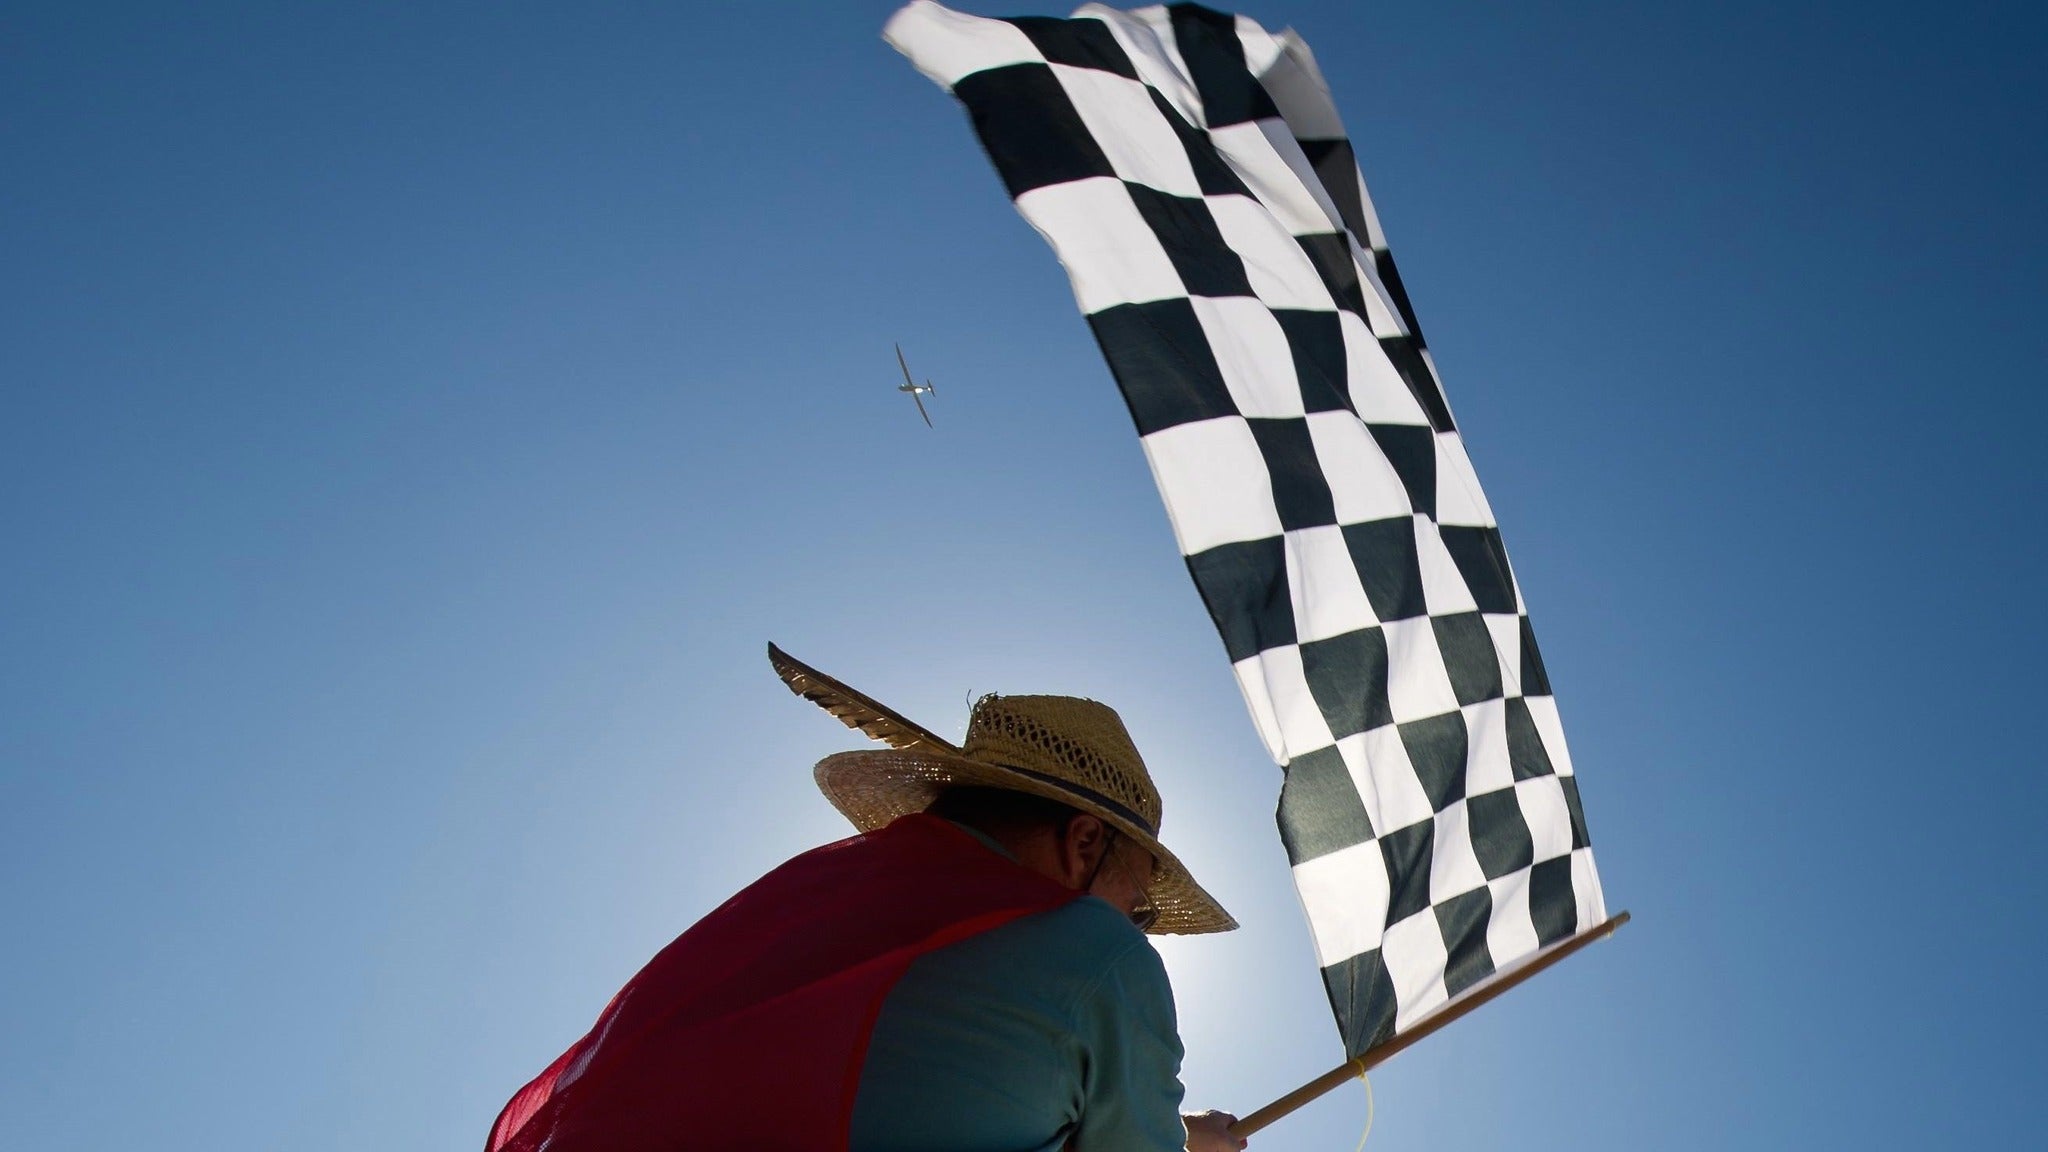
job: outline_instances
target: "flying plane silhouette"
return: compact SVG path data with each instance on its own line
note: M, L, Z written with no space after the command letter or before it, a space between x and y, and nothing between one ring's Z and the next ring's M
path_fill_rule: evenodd
M921 394L928 393L935 395L935 388L928 379L923 385L916 384L910 374L899 343L895 349L905 381L903 385L898 386L898 391L910 393L920 413L928 427L933 426L929 414L922 402Z

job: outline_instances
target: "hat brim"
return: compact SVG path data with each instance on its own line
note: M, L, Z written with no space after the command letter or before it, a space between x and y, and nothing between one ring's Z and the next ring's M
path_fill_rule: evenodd
M1145 893L1160 915L1147 932L1155 934L1198 934L1232 930L1239 925L1192 877L1184 865L1147 829L1101 804L1011 769L958 754L921 747L909 749L876 749L836 753L818 762L813 775L826 798L862 832L877 830L902 816L926 810L944 788L959 786L997 787L1044 796L1101 819L1130 838L1154 856L1156 868Z

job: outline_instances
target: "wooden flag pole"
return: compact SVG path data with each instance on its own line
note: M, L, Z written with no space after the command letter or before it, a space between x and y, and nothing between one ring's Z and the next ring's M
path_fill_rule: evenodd
M1360 1057L1350 1060L1239 1120L1228 1130L1233 1137L1246 1138L1304 1105L1382 1063L1403 1050L1598 939L1606 938L1631 918L1625 910L1605 922L1536 953L1524 961L1445 1004L1417 1026L1378 1045Z

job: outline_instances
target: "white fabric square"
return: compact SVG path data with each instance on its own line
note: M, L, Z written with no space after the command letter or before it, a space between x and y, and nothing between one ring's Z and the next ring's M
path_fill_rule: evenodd
M1339 318L1345 346L1349 390L1353 406L1363 421L1372 424L1428 426L1429 419L1375 337L1362 319L1349 312L1341 312Z
M1398 1007L1396 1028L1404 1029L1448 999L1444 983L1444 973L1448 955L1434 911L1426 909L1386 929L1382 943L1382 957L1393 983Z
M1331 490L1334 511L1339 524L1357 524L1412 515L1412 510L1403 483L1362 422L1348 411L1309 413L1306 421L1321 471Z
M1477 606L1463 575L1443 542L1441 535L1425 516L1414 516L1417 556L1427 612L1433 616L1444 616L1477 611Z
M1501 698L1464 706L1463 711L1467 732L1466 796L1479 795L1515 786L1506 732L1506 702Z
M1533 861L1538 863L1568 855L1572 850L1572 833L1569 810L1559 778L1547 775L1516 782L1515 786L1517 801L1530 832L1534 848Z
M1182 424L1151 433L1141 440L1183 556L1191 556L1220 544L1256 540L1283 534L1264 459L1244 419L1232 416Z
M1270 308L1336 311L1337 307L1325 283L1301 247L1259 203L1239 194L1209 196L1206 201L1226 244L1242 259L1252 291Z
M1335 232L1334 216L1302 181L1300 175L1277 151L1264 126L1280 121L1256 121L1209 129L1210 138L1227 164L1291 236Z
M1143 84L1103 70L1054 63L1050 66L1090 134L1101 147L1119 177L1178 197L1199 198L1202 194L1184 145L1152 101Z
M1247 418L1297 418L1304 415L1305 407L1295 373L1291 347L1272 312L1258 300L1244 297L1213 298L1194 296L1190 302L1238 411Z
M1430 621L1427 617L1385 622L1382 626L1388 652L1388 690L1390 710L1396 723L1404 723L1457 711L1459 705Z
M1254 655L1233 663L1233 671L1257 731L1271 758L1277 763L1285 763L1284 740L1264 679L1263 666L1258 656Z
M1577 921L1582 930L1598 925L1608 918L1603 892L1590 848L1574 850L1571 857L1571 876L1577 904Z
M1293 866L1293 878L1311 930L1320 966L1326 967L1379 947L1389 902L1389 883L1381 850L1376 842L1363 842Z
M1495 522L1458 432L1440 432L1435 437L1437 449L1437 522L1444 525L1494 527Z
M1288 531L1285 537L1286 564L1297 639L1305 643L1353 632L1377 623L1341 529L1333 525Z
M1540 948L1540 941L1534 927L1529 905L1529 869L1523 868L1489 882L1491 909L1486 940L1489 955L1498 958L1526 957Z
M1068 273L1073 290L1083 312L1091 314L1116 305L1185 297L1187 292L1174 266L1119 179L1100 177L1034 188L1016 198L1017 211L1048 241Z
M1243 52L1247 69L1253 76L1264 80L1278 61L1282 46L1255 21L1245 16L1239 15L1234 17L1234 31Z
M1434 817L1433 806L1414 769L1395 725L1386 725L1339 741L1338 748L1372 823L1375 834L1381 836Z
M1441 904L1457 896L1486 886L1486 878L1472 846L1466 802L1461 799L1452 803L1435 817L1430 878L1430 897L1432 904Z
M1307 753L1332 746L1335 740L1307 683L1298 646L1290 644L1268 649L1258 654L1269 696L1282 736L1282 764Z
M1574 774L1554 695L1526 696L1526 701L1535 727L1541 739L1553 769L1562 777Z
M1265 139L1268 149L1293 175L1296 183L1311 199L1315 206L1315 215L1323 221L1322 225L1296 234L1329 233L1347 235L1342 219L1321 178L1307 157L1291 127L1282 118L1272 117L1254 121L1253 125Z
M1516 615L1486 614L1482 618L1486 625L1499 661L1503 686L1508 696L1519 695L1522 690L1520 681L1521 653L1520 617Z
M960 79L981 70L1022 63L1045 62L1042 54L1023 32L1007 22L952 11L930 0L914 0L891 16L883 30L883 39L912 61L919 71L949 92Z

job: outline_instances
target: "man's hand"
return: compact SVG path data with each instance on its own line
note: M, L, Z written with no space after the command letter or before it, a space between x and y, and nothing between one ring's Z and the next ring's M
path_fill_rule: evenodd
M1227 1129L1239 1119L1230 1114L1214 1110L1182 1117L1188 1133L1186 1145L1188 1152L1240 1152L1247 1147L1247 1141L1230 1135Z

